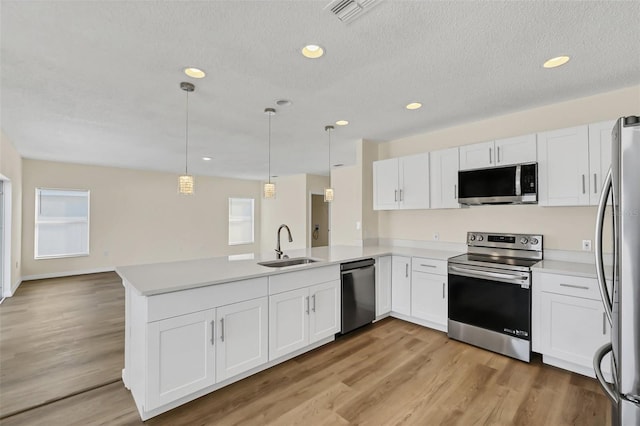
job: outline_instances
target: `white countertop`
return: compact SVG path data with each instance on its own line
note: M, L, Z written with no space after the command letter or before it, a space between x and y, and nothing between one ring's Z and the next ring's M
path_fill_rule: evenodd
M414 256L440 260L444 260L462 253L450 251L402 247L378 246L359 247L355 246L332 246L284 251L290 258L309 257L319 261L313 263L277 268L263 266L256 263L276 259L275 253L219 257L181 261L116 267L116 271L122 278L142 295L147 296L253 278L286 273L302 269L309 269L366 258L392 255Z
M582 263L551 260L543 260L532 267L532 272L541 272L577 276L589 278L596 278L596 270L595 263ZM611 279L612 275L612 266L605 264L605 275L607 279Z

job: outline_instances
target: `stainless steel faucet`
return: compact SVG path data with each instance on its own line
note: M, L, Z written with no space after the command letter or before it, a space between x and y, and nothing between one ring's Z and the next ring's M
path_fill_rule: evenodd
M286 228L288 235L289 242L293 242L293 239L289 228L286 224L282 224L278 229L277 234L277 246L275 250L277 254L277 258L280 259L282 258L283 252L281 249L280 236L280 232L282 228ZM289 257L285 255L285 258Z

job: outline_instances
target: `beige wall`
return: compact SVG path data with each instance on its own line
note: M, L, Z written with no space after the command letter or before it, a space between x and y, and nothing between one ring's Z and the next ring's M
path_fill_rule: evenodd
M330 180L329 176L307 175L307 201L306 205L307 211L307 222L308 224L306 229L307 247L312 247L312 239L313 225L311 220L313 215L313 211L311 194L320 194L324 197L324 189L330 187ZM331 207L331 203L329 203L329 210ZM318 246L328 244L318 244Z
M312 194L311 199L311 218L312 218L310 231L312 236L311 239L311 247L320 247L329 245L328 235L329 219L329 207L330 203L325 203L323 195ZM319 225L317 239L313 239L313 234L316 224Z
M334 168L332 171L332 183L335 193L330 212L331 222L331 235L330 237L331 245L362 245L362 229L356 230L356 222L362 221L362 192L363 188L362 179L362 167L359 162L355 165L346 167Z
M0 174L10 180L11 192L11 203L12 207L11 218L11 266L10 281L11 289L7 289L3 295L11 295L21 280L22 260L21 252L22 248L22 187L23 169L22 158L16 150L10 140L0 130Z
M305 248L307 243L306 236L307 221L306 206L307 193L306 186L306 174L299 175L280 177L273 180L276 185L276 199L262 199L261 222L261 251L265 253L273 253L277 243L276 233L280 224L286 224L292 233L293 243L289 243L285 229L281 234L281 247L284 251L296 248Z
M195 194L191 196L178 195L177 190L177 174L133 170L31 160L25 159L23 163L23 276L32 276L109 268L120 265L160 262L251 252L258 251L260 232L260 184L256 181L202 177L195 177ZM90 236L90 256L70 258L34 260L34 200L36 187L87 189L91 191ZM228 197L244 197L256 199L255 244L228 246Z
M433 240L433 232L439 232L441 241L464 243L466 231L523 232L542 233L545 237L545 247L549 249L581 250L581 239L594 239L595 207L487 206L480 206L462 209L399 211L379 212L378 237L383 238L418 240ZM379 145L379 158L383 159L495 139L614 119L620 116L640 114L640 85L629 88L527 110L393 141Z

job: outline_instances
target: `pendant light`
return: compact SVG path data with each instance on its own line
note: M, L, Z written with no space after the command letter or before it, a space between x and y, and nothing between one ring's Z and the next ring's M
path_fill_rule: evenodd
M270 179L271 177L271 118L277 111L273 108L265 108L264 113L268 115L269 119L268 147L268 181L264 185L263 191L263 195L265 199L272 199L276 197L276 192L275 183L271 183Z
M189 92L193 92L195 90L195 86L191 83L187 82L180 82L180 88L186 92L186 110L185 143L185 171L184 175L179 176L178 188L179 194L190 195L194 194L194 180L193 176L188 174L188 127L189 105Z
M331 185L331 133L334 129L334 126L330 125L325 126L325 131L327 131L329 135L329 187L324 189L324 201L328 203L334 201L334 191Z

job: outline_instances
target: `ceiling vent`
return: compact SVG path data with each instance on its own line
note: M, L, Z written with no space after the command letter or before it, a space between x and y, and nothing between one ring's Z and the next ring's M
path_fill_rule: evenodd
M350 23L362 16L376 5L383 0L334 0L325 7L341 21L345 23Z

